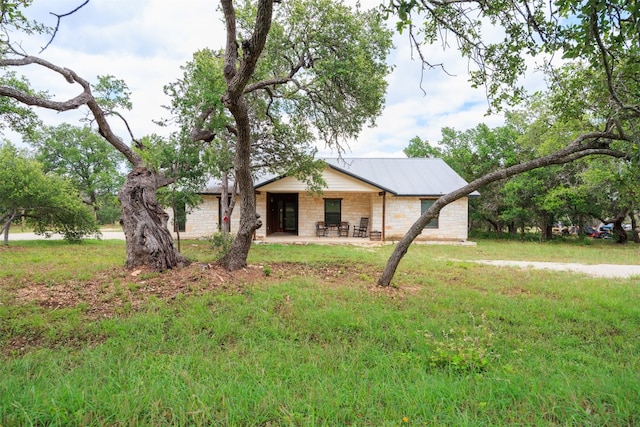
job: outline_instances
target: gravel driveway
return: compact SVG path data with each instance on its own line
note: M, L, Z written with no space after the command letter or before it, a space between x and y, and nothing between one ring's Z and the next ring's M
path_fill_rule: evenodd
M617 278L626 278L635 277L640 278L640 265L597 264L593 265L574 263L539 262L525 261L486 260L475 261L475 262L497 266L509 267L530 268L577 272L596 277Z

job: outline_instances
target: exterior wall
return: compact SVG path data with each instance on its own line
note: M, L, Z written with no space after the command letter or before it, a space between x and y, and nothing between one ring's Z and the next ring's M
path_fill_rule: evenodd
M187 214L184 232L180 232L181 237L190 238L194 238L210 236L218 230L218 222L219 202L217 196L209 195L202 195L203 203ZM173 214L171 209L165 210L169 215L169 219L168 224L169 230L173 231Z
M392 241L401 239L409 228L421 214L421 198L413 197L396 197L388 194L384 197L376 193L359 193L327 191L320 195L310 195L305 192L299 193L298 208L298 235L302 237L315 237L315 223L324 219L324 198L336 198L342 200L342 220L350 223L351 227L360 223L360 217L370 217L369 230L383 231L383 209L386 215L384 232L385 240ZM417 240L467 240L468 221L468 198L462 198L442 209L438 221L438 228L425 228ZM180 236L187 238L209 237L218 230L218 196L203 195L203 204L187 215L186 229ZM256 240L266 240L266 216L267 192L261 191L256 197L256 207L263 223L262 227L256 231ZM231 233L237 232L239 225L240 207L237 203L231 219ZM171 212L167 211L170 215L169 228L173 230Z
M325 192L347 192L351 193L358 192L377 192L381 190L374 186L329 168L326 168L321 174L327 185ZM271 192L275 193L282 192L292 192L305 193L307 190L307 184L293 177L285 177L259 187L258 190L261 192Z
M263 240L266 238L267 220L266 202L267 202L266 196L266 192L260 192L260 194L256 194L256 212L260 215L260 219L263 225L255 231L255 240ZM234 208L234 211L232 215L231 233L235 233L239 228L240 206L240 200L238 199Z
M341 219L350 223L351 227L355 224L359 224L361 217L367 217L371 218L371 208L370 193L353 193L326 191L321 195L310 196L307 192L299 194L299 216L298 218L299 236L304 236L311 237L316 235L315 226L317 221L324 221L324 199L342 199L341 206ZM352 231L350 227L350 235Z
M441 211L438 220L438 228L425 228L417 240L466 240L468 236L468 198L462 198L444 207ZM421 198L411 197L396 197L387 195L386 208L385 240L400 240L410 227L421 214Z

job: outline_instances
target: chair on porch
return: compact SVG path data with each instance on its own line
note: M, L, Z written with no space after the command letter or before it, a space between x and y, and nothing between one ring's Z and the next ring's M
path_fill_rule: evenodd
M349 222L344 222L343 220L338 227L338 236L341 237L348 237L349 230L350 226Z
M369 219L368 217L361 217L359 226L354 225L353 230L353 237L367 237L367 231L368 227Z
M328 228L325 223L324 221L318 221L316 224L316 236L319 237L326 237L327 235Z

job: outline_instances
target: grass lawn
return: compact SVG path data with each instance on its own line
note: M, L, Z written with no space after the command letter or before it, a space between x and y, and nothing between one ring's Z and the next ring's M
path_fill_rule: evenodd
M611 280L559 272L494 267L470 262L478 258L566 262L640 264L638 245L550 243L546 244L481 241L474 247L420 245L412 247L401 264L391 289L374 286L392 247L256 245L251 250L248 269L231 274L216 267L206 242L183 241L183 252L195 262L186 269L164 273L124 270L124 241L91 241L74 246L61 241L24 241L0 248L0 426L79 425L363 426L501 426L519 425L632 426L640 424L640 278Z

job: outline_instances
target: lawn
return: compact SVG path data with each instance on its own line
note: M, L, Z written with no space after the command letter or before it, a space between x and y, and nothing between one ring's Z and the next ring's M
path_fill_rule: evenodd
M523 425L630 426L640 424L640 279L598 279L570 273L499 268L473 263L474 259L510 259L540 261L640 264L638 245L550 243L546 244L482 241L472 246L413 246L399 267L392 288L381 289L374 284L392 248L382 247L256 245L251 251L248 268L232 275L216 267L206 242L183 241L183 252L195 262L185 270L160 273L124 270L124 242L92 241L73 246L61 241L16 242L0 252L0 426L29 425L170 425L273 426L306 425L438 426Z

